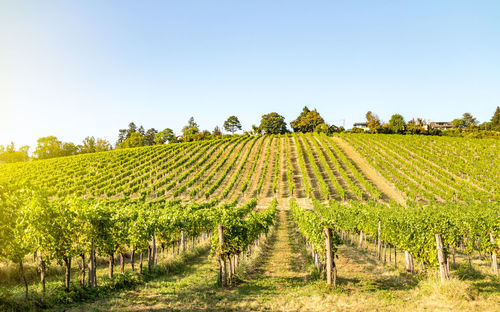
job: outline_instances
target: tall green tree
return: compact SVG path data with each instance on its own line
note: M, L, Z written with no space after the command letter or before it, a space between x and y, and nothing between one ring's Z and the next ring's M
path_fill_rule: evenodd
M83 140L82 145L81 153L95 153L97 149L96 139L92 136L88 136Z
M460 129L473 127L477 126L478 123L476 118L475 118L469 113L464 113L462 117L463 118L458 118L453 120L452 123L455 128L459 128Z
M478 122L476 118L475 118L469 113L464 113L462 117L462 118L464 121L466 127L470 127L477 126Z
M466 127L466 123L465 123L464 119L460 118L457 118L453 120L452 120L451 124L452 123L454 128L458 128L461 129Z
M213 131L212 134L214 137L218 137L222 135L222 133L219 127L220 126L216 126Z
M419 118L416 119L414 118L408 122L407 125L406 130L411 133L414 134L419 134L425 131L425 122L423 119Z
M491 119L491 122L493 126L500 126L500 108L498 105L494 114Z
M480 129L500 131L500 107L497 106L496 110L490 121L491 122L485 122L481 124Z
M138 132L133 132L120 146L120 148L129 148L140 147L144 145L144 140L142 135Z
M262 116L261 121L259 128L263 133L268 134L283 134L287 132L287 128L286 124L285 119L284 117L275 112L273 112Z
M101 152L111 150L112 148L111 144L106 140L98 138L96 144L96 152Z
M394 114L389 121L389 129L394 133L402 133L405 129L406 124L402 115L398 114Z
M139 132L141 136L144 136L144 133L140 133L140 132L134 122L130 122L128 126L128 129L120 129L118 139L116 143L116 147L121 147L122 143L124 143L126 139L127 139L134 133L135 133ZM141 126L142 130L140 131L144 132L144 128Z
M296 120L292 121L290 124L292 128L295 132L303 132L303 133L315 131L316 127L321 124L325 124L325 121L317 111L316 109L312 110L309 110L306 105L303 110Z
M242 129L241 123L237 117L233 115L234 116L230 116L224 123L223 126L225 130L232 133L233 134L237 131Z
M148 146L149 145L155 145L155 139L158 132L156 129L152 128L148 129L143 137L144 141L144 145Z
M370 132L377 132L381 126L381 122L378 116L370 111L369 110L366 114L366 119L368 127L370 130Z
M197 133L199 133L199 127L197 123L195 122L193 117L192 117L188 120L188 124L182 129L183 137L184 141L192 141Z
M46 137L42 137L37 140L37 145L36 149L34 153L38 159L45 159L62 156L62 142L58 140L56 136L50 136Z
M165 144L166 142L171 143L175 142L176 138L174 133L172 129L168 128L167 128L155 135L155 144Z

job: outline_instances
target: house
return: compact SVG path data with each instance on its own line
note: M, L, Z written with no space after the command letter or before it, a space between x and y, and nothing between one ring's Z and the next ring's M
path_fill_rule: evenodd
M368 123L354 123L353 126L353 128L359 128L365 131L370 131L369 126L368 128Z
M452 123L450 122L430 122L425 126L426 130L435 129L439 129L443 131L450 129L454 127Z

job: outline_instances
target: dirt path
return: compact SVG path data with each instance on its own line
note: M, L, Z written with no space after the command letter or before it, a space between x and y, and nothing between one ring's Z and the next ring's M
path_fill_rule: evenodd
M279 278L304 278L306 277L304 272L300 272L300 267L303 267L307 262L298 251L299 246L297 246L293 240L292 231L293 224L290 223L290 219L287 200L283 198L278 206L276 230L274 240L270 246L269 255L263 262L261 270L264 276Z
M384 193L390 198L394 200L401 205L405 205L405 200L402 194L398 192L396 188L393 184L388 181L367 162L355 149L342 139L336 136L333 136L332 139L347 156L350 159L354 162L363 173L367 176L370 181L374 183L376 187Z
M291 136L285 139L288 139L289 147L289 152L290 160L293 176L293 180L295 187L295 189L292 195L296 198L306 198L306 194L303 183L302 178L302 174L299 167L298 160L297 152L295 142Z
M278 182L278 191L277 196L280 197L284 198L289 197L289 192L287 170L286 146L286 142L284 141L288 139L284 136L280 141L280 153L279 166L280 168Z

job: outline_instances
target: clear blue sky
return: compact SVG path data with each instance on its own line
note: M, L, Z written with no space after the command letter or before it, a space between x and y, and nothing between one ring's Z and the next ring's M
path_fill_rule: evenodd
M296 117L304 105L318 109L328 122L351 127L353 122L364 120L364 114L370 109L387 122L392 113L401 113L406 119L421 117L431 120L451 120L469 111L481 121L489 120L500 102L500 1L378 1L374 0L358 1L94 1L0 0L0 144L30 145L33 151L36 139L42 136L54 135L65 141L80 143L85 136L97 136L115 142L119 128L125 128L130 121L160 130L169 127L178 132L192 115L202 128L211 130L233 114L239 117L245 130L258 123L262 114L275 111L285 116L288 123Z

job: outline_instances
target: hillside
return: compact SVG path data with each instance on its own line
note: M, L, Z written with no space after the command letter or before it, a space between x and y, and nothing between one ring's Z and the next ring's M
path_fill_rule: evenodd
M25 181L44 188L54 197L76 196L118 199L126 197L133 198L143 197L147 200L180 198L185 201L198 200L215 197L225 199L260 197L286 197L345 200L362 200L375 199L386 203L391 199L402 204L405 200L422 202L471 201L490 201L499 199L500 159L494 155L500 155L500 147L495 140L470 140L459 138L413 136L349 134L331 138L320 135L290 135L251 137L154 146L120 150L21 163L0 165L0 178Z

